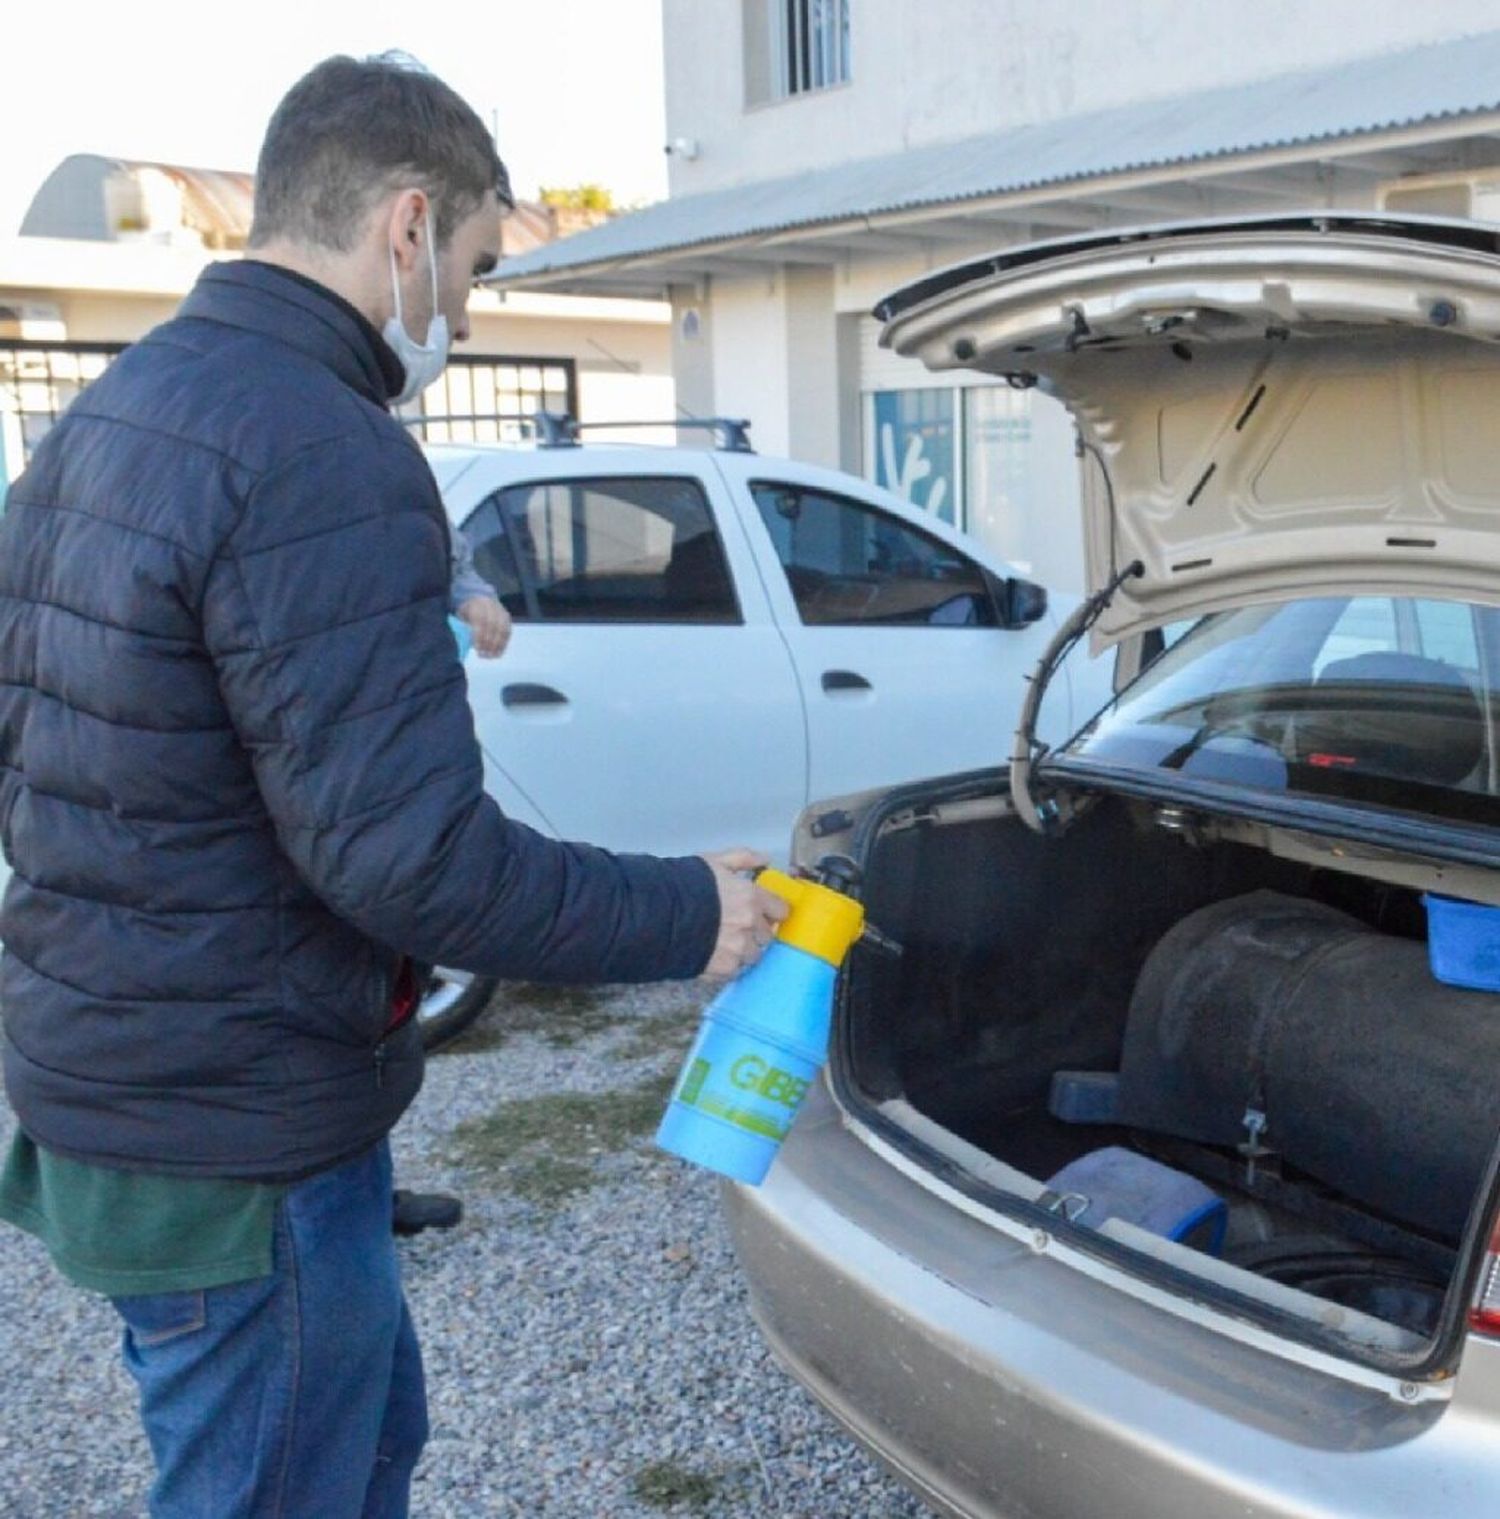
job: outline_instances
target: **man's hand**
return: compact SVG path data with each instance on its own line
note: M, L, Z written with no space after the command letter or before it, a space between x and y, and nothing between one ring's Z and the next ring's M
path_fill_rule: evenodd
M702 974L713 979L733 976L757 961L771 939L776 925L787 917L790 908L785 900L758 886L742 873L766 867L770 861L756 852L742 847L703 856L713 871L720 901L720 927L715 949Z
M459 605L455 614L468 624L473 634L475 651L482 657L495 658L503 653L511 637L512 619L503 604L493 597L471 596Z

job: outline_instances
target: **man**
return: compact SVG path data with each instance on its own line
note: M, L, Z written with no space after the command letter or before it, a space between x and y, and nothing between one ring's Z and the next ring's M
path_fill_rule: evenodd
M250 258L208 268L176 317L121 356L44 440L0 522L0 832L16 873L0 921L5 1083L21 1129L0 1182L0 1213L43 1237L66 1274L114 1301L158 1469L151 1510L162 1519L402 1515L426 1424L421 1365L392 1246L387 1135L421 1084L414 961L537 980L622 980L731 974L755 958L783 909L744 877L749 852L662 861L552 843L505 819L486 796L448 611L449 537L431 471L386 406L417 393L442 370L449 333L464 336L467 289L495 260L506 177L482 124L446 85L397 61L334 58L296 84L271 120L258 168Z

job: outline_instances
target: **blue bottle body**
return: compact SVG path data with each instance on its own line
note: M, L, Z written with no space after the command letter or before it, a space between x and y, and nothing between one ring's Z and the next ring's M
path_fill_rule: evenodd
M811 1083L827 1056L836 968L818 956L776 941L753 967L725 987L707 1010L657 1133L657 1143L666 1150L739 1181L758 1185L769 1169Z

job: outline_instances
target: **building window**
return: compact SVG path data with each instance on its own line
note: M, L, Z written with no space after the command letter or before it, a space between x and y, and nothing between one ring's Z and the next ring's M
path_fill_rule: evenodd
M850 0L743 0L747 105L756 105L817 91L850 81Z
M505 488L488 498L462 526L474 552L474 565L518 621L736 624L742 620L724 552L709 505L698 482L682 477L548 480Z
M540 409L578 416L577 366L573 359L460 353L450 355L448 367L419 400L397 414L423 443L490 441L518 442L535 436L535 415ZM81 390L98 377L126 345L9 340L0 337L0 501L7 485L29 463L35 448Z
M949 523L962 525L958 510L959 460L955 391L948 387L875 392L873 396L874 447L874 476L876 483Z
M867 477L913 504L974 535L1022 574L1069 593L1080 592L1085 581L1079 497L1079 473L1072 420L1061 403L1034 390L1017 391L1001 384L975 386L937 385L866 392L864 458Z
M1047 494L1056 484L1039 465L1033 438L1034 393L1001 386L986 386L964 390L964 478L967 527L1025 573L1032 573L1043 556L1038 553L1038 540L1056 531L1055 513ZM1071 459L1062 466L1068 474L1074 473Z
M514 443L535 436L535 413L544 410L578 416L576 365L572 359L548 359L454 352L443 374L416 402L397 413L421 441L431 443L490 441Z
M0 340L0 500L7 484L29 463L34 450L76 396L104 370L125 345L116 343L90 344L17 340Z

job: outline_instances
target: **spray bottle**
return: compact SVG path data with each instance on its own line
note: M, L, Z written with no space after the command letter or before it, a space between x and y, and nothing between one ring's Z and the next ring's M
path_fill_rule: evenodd
M705 1012L702 1025L685 1062L655 1139L661 1148L741 1182L756 1185L763 1180L827 1054L836 974L853 944L863 938L895 954L900 948L866 923L862 905L847 893L858 883L859 869L844 856L822 858L812 878L797 878L769 868L756 875L757 884L783 898L791 909L760 961L724 987Z

